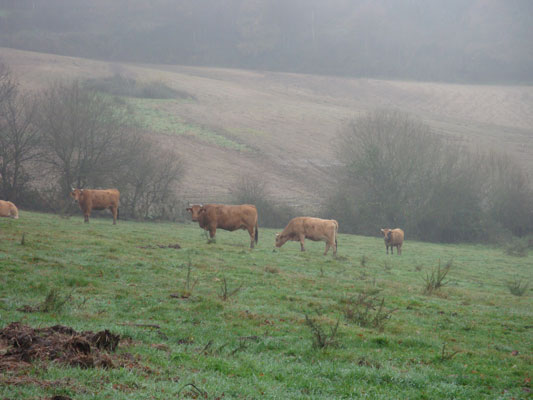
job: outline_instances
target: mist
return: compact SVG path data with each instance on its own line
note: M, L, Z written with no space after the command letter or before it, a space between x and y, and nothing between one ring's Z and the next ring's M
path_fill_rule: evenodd
M218 0L157 0L149 2L137 0L96 1L68 0L11 0L0 4L0 46L66 55L114 61L197 65L374 78L431 81L489 83L533 83L533 3L527 0L498 1L494 0L462 1L412 0L408 1L386 0L381 1L359 0L230 0L222 2Z

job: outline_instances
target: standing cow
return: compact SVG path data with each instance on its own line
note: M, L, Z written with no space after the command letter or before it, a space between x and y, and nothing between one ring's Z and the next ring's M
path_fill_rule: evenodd
M297 217L292 219L281 233L276 235L276 239L275 244L278 248L284 245L288 241L299 241L301 245L301 251L305 251L304 245L304 241L306 238L314 241L325 241L326 245L324 255L326 255L330 247L333 247L333 255L335 256L337 252L337 242L338 222L335 220L327 220L310 217Z
M90 214L93 209L98 210L110 209L113 215L113 223L115 226L118 216L118 212L120 193L117 189L95 190L97 189L72 189L70 195L79 205L84 214L84 222L88 223Z
M0 217L10 217L14 219L18 219L19 218L18 211L17 207L12 203L13 202L0 200Z
M258 216L256 207L253 205L233 205L208 204L204 205L193 205L185 209L190 212L192 217L192 221L197 222L202 229L209 232L211 241L215 241L216 230L217 228L229 231L234 231L240 229L247 230L251 238L250 248L254 248L254 243L257 244L258 240Z
M384 240L388 254L389 246L391 249L391 254L393 254L394 245L397 249L397 254L401 256L401 251L404 239L404 230L397 228L395 229L385 228L380 230L384 236Z

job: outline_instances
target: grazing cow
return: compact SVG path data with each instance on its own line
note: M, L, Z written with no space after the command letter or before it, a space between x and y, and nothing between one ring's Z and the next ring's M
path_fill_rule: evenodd
M72 189L70 195L79 205L84 214L84 221L88 224L90 214L93 209L98 210L110 209L113 215L113 224L116 224L118 216L118 212L120 192L116 189L97 190L93 189Z
M305 238L315 241L325 241L326 245L324 255L326 255L330 247L333 247L333 255L335 256L337 252L337 242L338 222L335 220L327 220L310 217L297 217L292 219L281 233L276 235L276 240L275 244L278 248L284 245L288 240L295 241L299 241L301 245L301 251L305 251L304 244Z
M404 231L398 228L394 229L386 228L381 230L384 236L384 240L388 254L389 246L391 249L391 254L393 254L393 249L396 245L398 255L401 255L401 249L403 244L404 238Z
M251 241L250 248L254 248L254 241L256 245L258 241L258 216L256 207L253 205L233 205L208 204L204 205L193 205L185 209L190 212L192 217L192 221L197 222L202 229L209 232L211 241L215 241L216 230L217 228L229 231L234 231L240 229L247 230L250 236Z
M10 217L14 219L18 219L19 217L17 207L12 203L13 202L0 200L0 217Z

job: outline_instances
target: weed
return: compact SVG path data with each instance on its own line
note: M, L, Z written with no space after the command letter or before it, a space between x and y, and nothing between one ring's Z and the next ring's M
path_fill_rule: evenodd
M326 333L324 326L321 326L316 319L310 318L306 313L305 315L306 325L309 327L313 335L313 347L318 348L324 349L337 344L336 338L340 321L340 317L338 318L336 324L332 329L330 326L330 333Z
M368 258L366 255L363 255L361 258L361 259L360 263L361 267L365 267L367 266Z
M453 265L453 260L448 261L445 267L441 269L441 263L439 259L439 263L437 269L432 270L431 274L427 273L425 279L424 277L425 286L424 290L424 294L431 295L435 291L449 283L450 282L444 280L446 276L452 267Z
M386 310L384 306L385 301L383 297L380 301L376 295L379 291L374 290L361 293L357 297L353 296L345 300L344 301L344 314L346 319L362 327L373 327L379 331L383 331L386 323L394 312L398 309Z
M446 352L446 343L443 343L443 344L441 352L439 359L439 361L443 362L444 361L450 360L456 355L459 353L460 353L460 351L448 352Z
M516 296L523 296L529 287L529 281L525 281L522 279L518 277L517 277L512 281L507 283L507 286L511 294L515 295Z
M232 290L228 290L227 282L225 277L223 277L221 287L221 292L219 296L223 301L227 301L228 299L234 295L241 289L243 285L242 284L238 287Z
M280 272L279 268L278 268L274 266L266 266L264 270L269 273L276 274L278 274Z
M60 313L66 303L72 299L72 295L73 291L72 291L67 295L61 296L58 290L52 287L48 293L44 301L37 306L37 310L43 312L53 312Z
M187 266L187 270L186 281L185 281L183 290L178 294L172 294L169 296L176 298L181 298L185 299L190 297L199 279L197 277L197 279L193 281L191 277L191 273L192 267L191 259L189 258Z
M386 272L390 273L390 272L392 269L392 264L388 260L384 262L383 266Z

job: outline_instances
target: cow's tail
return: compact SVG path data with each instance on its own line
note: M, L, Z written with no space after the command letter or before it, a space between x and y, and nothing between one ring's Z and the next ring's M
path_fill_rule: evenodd
M256 245L258 242L258 223L256 220L255 229L255 238L254 238Z
M335 248L337 251L338 245L337 241L338 231L338 223L339 222L335 221Z

